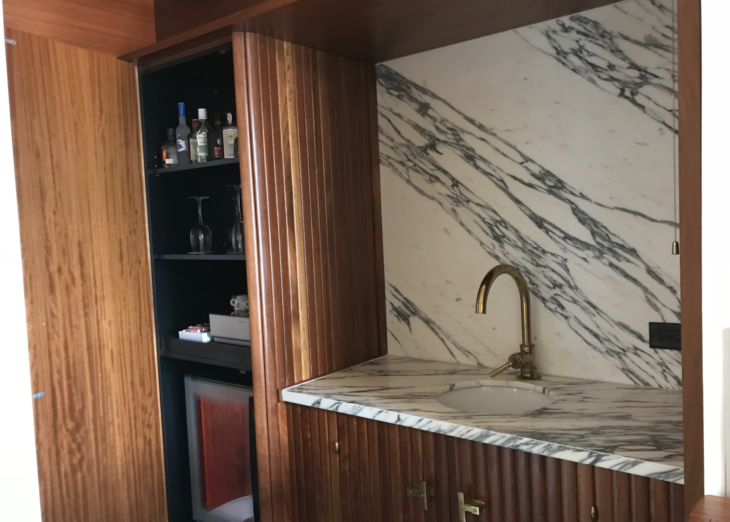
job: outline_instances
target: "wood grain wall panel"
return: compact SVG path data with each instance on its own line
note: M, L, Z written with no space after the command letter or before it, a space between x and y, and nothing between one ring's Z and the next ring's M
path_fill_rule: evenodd
M154 43L155 37L154 0L3 0L4 22L6 27L39 35L52 40L111 55L115 57Z
M677 0L679 78L678 76L679 139L678 161L679 177L680 235L681 246L680 265L680 275L682 303L682 366L684 437L685 505L690 509L704 494L704 456L702 328L702 156L701 152L702 130L701 76L702 70L700 0Z
M11 29L5 35L18 43L7 47L11 116L22 247L31 374L33 389L46 395L33 402L43 519L58 522L85 520L141 520L156 522L167 520L149 259L141 151L137 83L134 68L114 58ZM104 126L77 125L73 132L58 132L72 121L97 122L103 114Z
M501 464L502 492L504 515L503 522L519 522L518 500L519 498L517 489L516 474L515 451L507 448L500 448Z
M523 452L517 451L513 454L515 455L517 495L518 518L519 522L532 522L532 515L531 506L534 494L531 488L530 465L530 454Z
M255 390L262 392L256 398L258 449L264 522L295 521L292 497L286 494L297 473L311 473L310 468L294 466L288 437L291 421L279 395L285 387L370 360L385 351L380 333L385 320L385 306L375 288L383 263L376 250L380 218L375 216L378 166L373 164L371 124L378 122L372 115L375 84L373 67L258 35L234 33L233 40L241 150L241 166L248 261L249 294L255 311L251 317ZM369 453L357 454L357 449L348 455L348 470L339 469L348 479L340 483L342 497L355 501L353 506L338 505L343 517L353 517L356 509L370 510L372 506L362 496L369 486L361 481L359 470L371 471ZM326 496L304 496L308 512L329 506ZM313 455L312 466L326 466L323 455ZM358 439L357 424L345 425L354 441ZM312 444L324 434L321 429L303 441Z
M447 437L443 435L434 435L434 442L435 464L436 469L435 494L436 510L438 522L450 520L450 504L451 500L450 493L448 472L446 471L448 466Z
M689 513L685 513L684 485L670 484L670 518L671 522L684 522L685 518L689 516Z
M490 502L487 508L490 513L490 521L503 520L504 513L503 496L503 485L501 467L501 454L500 450L497 446L487 445L487 463L488 471L487 476Z

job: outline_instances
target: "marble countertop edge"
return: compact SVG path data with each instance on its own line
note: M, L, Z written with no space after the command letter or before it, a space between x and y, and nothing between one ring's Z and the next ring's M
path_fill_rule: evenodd
M331 399L297 391L296 386L283 390L282 397L285 402L311 407L431 432L517 450L525 452L632 474L678 484L684 484L684 471L681 467L586 449L504 433L497 432L482 428L477 428L400 412L396 412L339 400Z

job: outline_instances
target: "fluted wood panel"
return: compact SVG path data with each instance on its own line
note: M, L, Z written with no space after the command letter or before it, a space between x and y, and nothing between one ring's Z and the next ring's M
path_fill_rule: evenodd
M343 511L335 514L330 503L323 512L314 505L297 513L300 522L316 522L323 520L358 522L458 522L457 492L463 492L465 497L483 501L487 504L478 517L469 514L467 520L474 522L505 522L513 519L522 522L592 522L591 513L595 507L598 522L678 522L684 521L683 486L475 442L331 412L324 416L316 409L291 405L294 412L293 431L312 430L314 421L327 422L334 418L337 430L327 430L328 440L321 445L333 467L296 467L294 481L298 486L297 496L318 494L307 490L307 482L316 489L329 487L333 499L339 496ZM428 511L423 511L422 500L407 496L406 487L425 481L434 493L428 500ZM363 466L364 462L378 462L377 467ZM339 442L340 454L335 453L334 442Z
M325 521L379 512L381 499L370 497L372 473L379 469L376 455L368 452L369 429L352 418L343 426L332 418L304 416L279 401L282 388L361 363L385 353L385 311L379 205L374 67L259 35L235 33L233 38L239 118L239 132L249 284L260 484L263 522L293 521L317 512ZM321 442L334 430L348 433L352 447L343 447L340 461L347 461L347 468L339 467L339 488L351 501L341 505L331 489L307 479L308 473L331 477L333 465ZM292 435L290 422L300 423L307 428Z
M167 521L155 346L152 319L152 299L142 166L136 77L134 68L110 56L89 51L8 28L6 35L18 43L7 47L11 114L25 285L29 347L33 389L46 395L34 401L34 411L43 519L50 522L109 521L132 520L150 522ZM13 419L6 419L5 429L10 429Z

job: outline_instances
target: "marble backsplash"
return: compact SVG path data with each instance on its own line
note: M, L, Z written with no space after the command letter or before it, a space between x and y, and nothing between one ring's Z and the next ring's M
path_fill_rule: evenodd
M672 12L669 0L630 0L583 13L384 63L377 67L385 266L389 354L491 367L503 363L520 343L518 296L513 281L503 277L494 284L486 316L474 313L477 288L487 270L500 263L513 264L524 274L531 289L537 364L544 374L675 389L681 388L681 357L678 352L654 350L648 347L648 323L680 321L679 259L670 252L675 223L673 189L673 139L676 116L672 107Z

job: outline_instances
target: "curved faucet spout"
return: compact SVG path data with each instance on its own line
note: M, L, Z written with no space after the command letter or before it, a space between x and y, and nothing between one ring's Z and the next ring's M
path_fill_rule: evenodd
M489 292L495 280L503 274L509 275L515 281L520 295L521 307L522 341L520 352L521 356L519 364L516 358L510 358L520 367L522 378L538 379L534 362L534 347L532 343L530 298L528 286L522 274L513 266L503 264L495 267L488 272L480 285L476 301L476 313L485 314ZM503 366L497 374L509 368L509 364ZM519 367L512 364L513 369Z

